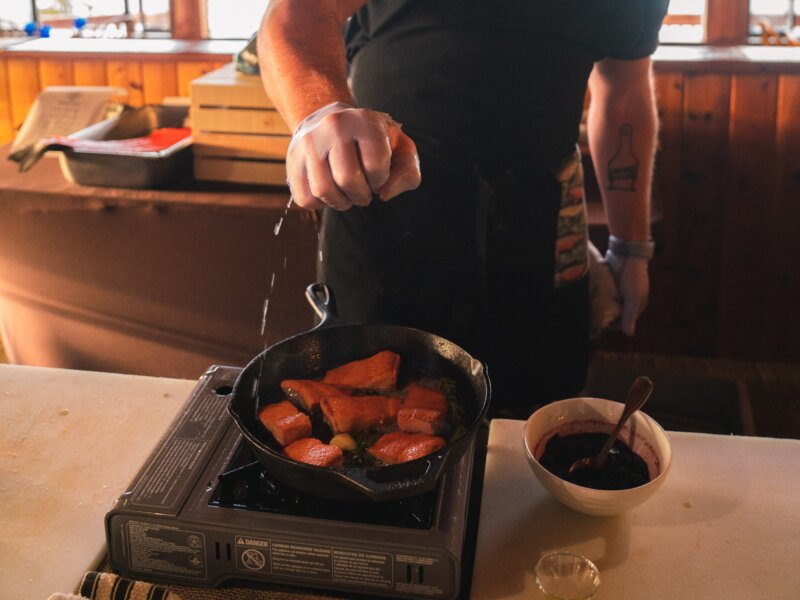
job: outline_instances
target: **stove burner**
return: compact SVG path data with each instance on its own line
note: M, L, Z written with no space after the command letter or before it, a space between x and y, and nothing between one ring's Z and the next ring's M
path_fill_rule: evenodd
M161 441L105 518L110 566L122 575L134 579L202 587L217 587L235 584L319 589L355 598L385 597L422 600L468 598L480 497L480 486L485 436L471 440L469 448L443 474L436 489L423 495L387 502L329 500L300 493L274 480L262 467L227 412L228 398L217 392L232 384L240 369L214 366L203 376Z
M428 529L432 526L436 501L436 491L388 502L358 501L342 501L317 497L299 492L271 477L264 469L250 449L242 443L224 472L218 476L218 483L209 500L209 505L224 508L231 508L360 523L417 529Z

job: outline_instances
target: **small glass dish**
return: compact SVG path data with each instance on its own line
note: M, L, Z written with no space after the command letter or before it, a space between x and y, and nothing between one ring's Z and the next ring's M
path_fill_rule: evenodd
M583 556L569 552L555 552L543 556L538 562L535 568L536 582L548 600L585 600L593 596L599 587L600 581L599 571L592 561Z

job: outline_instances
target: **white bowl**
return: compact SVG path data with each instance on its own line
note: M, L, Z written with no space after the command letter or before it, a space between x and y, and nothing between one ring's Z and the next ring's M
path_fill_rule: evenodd
M619 438L646 462L651 480L644 485L622 490L601 490L589 488L566 481L544 468L539 461L548 440L558 433L562 434L603 432L610 433L623 409L622 403L596 398L580 397L561 400L544 406L533 413L526 423L524 430L524 447L527 460L534 474L541 483L556 499L576 511L595 516L607 516L620 514L631 509L649 499L664 482L671 467L672 457L671 445L665 432L655 420L640 411L634 414L623 428Z

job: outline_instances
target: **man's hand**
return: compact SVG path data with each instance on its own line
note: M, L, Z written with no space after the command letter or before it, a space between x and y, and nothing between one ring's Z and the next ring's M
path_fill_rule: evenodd
M418 157L414 143L388 115L367 109L357 109L338 102L324 107L306 118L298 127L290 144L286 159L288 180L294 201L301 207L314 209L328 206L342 212L354 206L367 206L376 193L384 202L405 191L418 187L421 180Z
M634 335L636 321L646 307L649 293L648 259L636 256L620 256L609 250L606 255L606 260L614 275L616 284L622 298L621 330L625 335L630 336Z

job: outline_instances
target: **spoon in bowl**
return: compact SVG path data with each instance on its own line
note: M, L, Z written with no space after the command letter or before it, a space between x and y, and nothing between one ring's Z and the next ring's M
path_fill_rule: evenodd
M600 469L604 466L610 451L620 431L631 415L642 407L650 396L654 385L651 379L645 376L640 376L633 382L626 398L621 416L606 442L598 454L592 457L581 458L570 465L568 473L571 474L578 469L590 468Z

